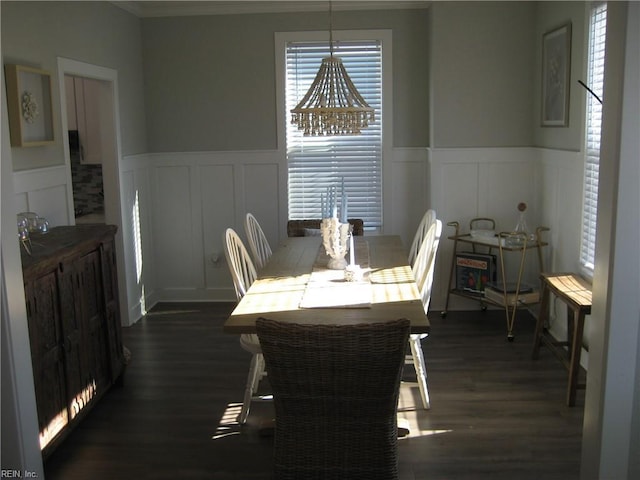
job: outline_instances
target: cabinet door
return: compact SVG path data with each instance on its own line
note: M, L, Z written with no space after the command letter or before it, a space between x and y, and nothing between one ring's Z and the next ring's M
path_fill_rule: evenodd
M108 343L109 351L111 375L111 380L114 381L121 375L124 365L124 360L121 324L119 308L119 302L115 249L113 240L102 244L102 267L104 291L106 319L109 339Z
M76 264L62 264L58 271L61 319L63 335L65 362L65 370L67 394L67 400L70 412L70 419L75 418L91 400L95 393L95 388L89 372L89 362L85 345L85 323L82 316L81 305L82 300L79 291L78 285L80 278Z
M35 392L37 408L41 448L45 447L49 441L69 422L67 407L67 401L63 346L64 342L62 333L58 292L58 280L56 272L51 272L25 284L25 292Z
M75 262L78 278L77 287L78 305L80 309L80 313L86 332L84 348L88 360L87 383L102 391L111 384L109 368L108 343L108 334L104 304L104 292L102 282L102 271L100 251L96 250L81 257Z

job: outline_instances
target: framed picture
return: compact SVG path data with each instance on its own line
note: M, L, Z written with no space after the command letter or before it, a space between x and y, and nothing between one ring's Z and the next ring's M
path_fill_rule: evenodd
M542 49L542 93L541 126L546 127L568 127L569 119L570 58L571 52L571 24L569 23L543 34Z
M52 105L52 85L50 72L30 67L12 64L6 64L5 69L5 74L7 94L7 106L9 119L11 147L17 147L38 146L52 144L54 140Z

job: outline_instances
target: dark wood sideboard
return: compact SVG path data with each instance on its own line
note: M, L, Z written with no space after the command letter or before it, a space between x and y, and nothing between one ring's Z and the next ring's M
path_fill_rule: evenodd
M117 227L110 225L78 225L52 228L47 234L32 234L32 256L21 250L33 373L42 453L45 459L66 435L87 413L104 393L119 380L124 370L125 363L119 306L114 238Z

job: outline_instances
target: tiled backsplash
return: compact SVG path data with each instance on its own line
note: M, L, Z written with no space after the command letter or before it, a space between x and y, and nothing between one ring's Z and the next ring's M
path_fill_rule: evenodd
M80 155L76 152L72 152L70 157L73 188L74 206L76 216L85 215L95 213L100 213L104 211L104 198L103 185L102 166L94 164L80 164Z

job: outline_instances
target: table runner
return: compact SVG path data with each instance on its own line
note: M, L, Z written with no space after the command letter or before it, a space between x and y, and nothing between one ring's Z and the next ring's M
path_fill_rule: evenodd
M310 278L300 303L300 308L370 308L372 300L372 288L369 276L369 250L368 243L363 239L355 239L355 261L363 271L364 275L361 281L347 282L344 278L344 270L333 270L326 267L329 258L323 245L320 245Z

